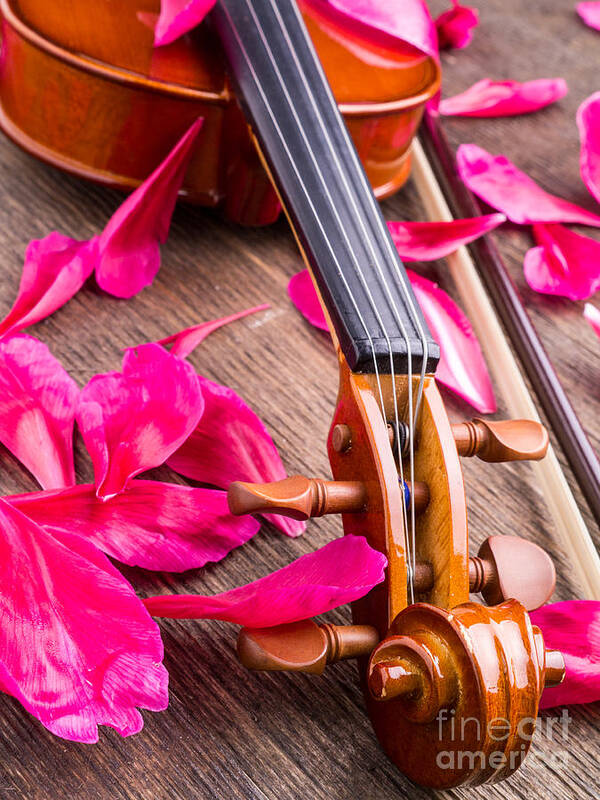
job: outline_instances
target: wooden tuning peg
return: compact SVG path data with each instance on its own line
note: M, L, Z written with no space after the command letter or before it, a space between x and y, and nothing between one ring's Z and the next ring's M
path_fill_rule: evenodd
M500 462L528 460L540 460L546 453L549 442L548 434L544 426L537 422L530 420L487 421L475 418L471 421L451 425L459 455L469 457L476 455L485 462L495 463Z
M535 610L547 602L554 591L556 579L554 564L546 552L536 544L518 537L500 535L489 537L481 546L476 557L470 557L469 568L470 591L474 593L480 592L488 605L496 605L512 598L516 599L529 611Z
M366 489L363 483L356 481L328 481L296 475L283 480L264 484L237 482L231 484L228 491L229 508L234 515L276 513L295 519L302 520L334 513L358 512L364 509L366 502Z
M370 654L379 642L379 636L376 628L366 625L337 626L328 624L318 625L311 619L270 628L256 629L243 628L238 635L237 652L239 660L247 669L270 671L292 671L321 674L326 664Z

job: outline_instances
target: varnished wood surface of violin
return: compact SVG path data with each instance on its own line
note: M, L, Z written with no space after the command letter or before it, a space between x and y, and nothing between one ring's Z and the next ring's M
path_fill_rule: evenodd
M147 177L198 115L204 117L204 126L183 189L183 196L206 205L224 204L230 218L249 224L266 224L276 218L280 207L249 140L245 123L225 76L222 56L215 34L205 25L169 46L153 49L153 25L159 9L159 0L60 0L1 0L0 128L25 149L48 163L103 184L128 189ZM377 195L385 196L396 190L409 176L409 144L420 120L425 101L437 91L440 75L432 61L415 52L399 54L381 45L368 44L356 34L346 34L316 6L304 9L308 25Z

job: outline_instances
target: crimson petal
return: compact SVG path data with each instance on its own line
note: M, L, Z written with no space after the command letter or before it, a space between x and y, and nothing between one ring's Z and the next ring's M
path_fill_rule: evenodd
M12 452L35 477L43 488L60 488L75 484L73 453L73 433L75 412L79 391L74 381L42 342L25 334L16 334L0 341L0 442Z
M129 585L101 552L80 537L63 531L47 532L0 497L0 548L2 552L0 584L0 688L15 698L48 729L59 736L81 742L95 742L98 738L98 724L110 725L125 736L138 732L144 724L137 707L159 710L166 709L168 676L162 663L163 649L158 629Z
M472 40L475 28L479 25L479 13L476 8L462 5L456 0L452 0L452 8L438 16L435 21L440 49L454 48L459 49L465 48Z
M580 170L583 181L594 198L600 203L600 92L596 92L589 97L579 106L576 117L581 142L580 155Z
M576 6L576 10L579 15L586 25L597 30L600 30L600 2L594 1L588 1L584 2L579 2Z
M533 230L538 246L530 249L525 255L524 264L524 275L530 287L536 291L542 293L563 296L575 301L587 299L600 288L600 242L572 231L561 225L534 225Z
M81 391L77 412L77 420L87 448L92 458L98 497L106 499L124 490L129 480L140 472L161 465L187 438L196 426L202 414L204 406L201 389L192 366L167 352L159 345L151 343L127 350L124 356L122 371L96 375Z
M565 680L559 686L545 689L539 707L546 708L566 704L586 703L600 700L600 601L566 601L547 605L531 613L531 621L542 630L546 647L559 650L564 655L566 670Z
M198 375L198 384L201 389L205 404L204 414L190 436L167 461L168 465L177 472L191 479L225 488L233 481L263 482L280 480L286 477L286 472L272 439L263 423L242 399L231 389L213 382ZM305 523L277 515L264 515L289 536L299 536L305 529Z
M407 222L391 221L387 224L399 254L404 261L427 261L442 258L455 251L461 246L471 242L502 224L506 219L505 215L496 213L472 218L460 219L443 222Z
M296 307L307 320L314 326L321 330L328 331L328 325L319 298L315 289L308 269L305 269L292 276L288 284L287 290L291 300Z
M124 492L105 502L97 500L94 484L80 485L68 489L9 496L6 500L44 528L69 532L87 539L108 555L126 564L152 570L176 572L201 567L207 563L221 560L233 549L248 541L258 531L259 525L253 517L236 517L230 514L225 491L197 488L154 481L132 480Z
M221 327L234 321L238 320L247 316L270 308L270 304L263 304L258 306L246 309L231 315L192 326L162 339L156 343L164 346L172 343L170 354L185 358L209 335Z
M441 356L436 373L436 379L469 403L481 413L492 413L496 411L496 403L491 381L479 343L466 316L448 295L435 283L424 278L408 269L407 274L431 332L440 345Z
M559 100L567 94L568 88L564 78L542 79L520 83L516 81L494 81L490 79L481 80L462 93L442 100L439 105L439 113L446 116L487 117L501 117L529 113L545 107Z
M171 595L150 597L144 601L149 612L156 616L175 618L218 619L255 628L268 627L298 621L324 613L334 608L362 597L383 580L387 561L384 555L371 548L364 537L348 536L333 541L316 551L301 557L285 567L258 580L227 592L212 596L190 595Z
M519 224L568 222L600 227L600 216L570 202L546 192L502 154L494 156L474 144L464 144L459 147L457 153L457 163L460 176L468 188L488 204L502 212L513 222Z
M589 303L585 303L584 310L583 314L585 318L592 327L596 334L600 337L600 309Z
M148 178L128 197L111 218L98 240L99 257L96 269L96 278L99 286L113 295L124 298L132 297L152 282L160 266L160 244L166 241L172 215L180 188L193 152L193 146L203 121L200 117L188 130L167 157Z
M26 249L24 265L18 295L9 313L0 323L0 335L15 333L47 317L63 305L77 293L94 269L97 247L97 238L81 242L68 238L57 232L53 232L43 239L31 241Z

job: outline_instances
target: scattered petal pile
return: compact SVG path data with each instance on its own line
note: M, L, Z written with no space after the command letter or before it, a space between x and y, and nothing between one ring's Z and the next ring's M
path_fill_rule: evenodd
M531 613L531 621L542 629L546 648L559 650L565 658L566 674L563 683L556 687L548 688L543 692L540 707L547 708L559 705L594 702L600 699L600 603L596 601L566 601L547 605Z
M333 541L316 551L305 555L285 567L254 582L214 596L186 595L155 596L144 600L147 609L154 616L194 619L219 619L255 628L268 627L298 621L318 615L363 596L384 579L384 572L387 562L385 556L370 547L363 536L347 536Z
M541 79L520 83L516 81L494 81L490 79L481 80L462 93L440 101L438 113L448 116L485 117L497 117L517 115L536 111L558 101L568 93L568 87L563 78Z

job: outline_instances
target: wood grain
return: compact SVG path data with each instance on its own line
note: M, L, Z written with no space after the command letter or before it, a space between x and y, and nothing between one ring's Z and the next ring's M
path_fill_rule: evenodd
M394 769L380 750L367 719L354 663L330 666L322 677L277 673L248 675L234 656L236 629L223 623L161 621L171 685L171 706L162 714L145 714L144 732L125 741L108 729L95 747L68 743L51 736L11 698L0 696L0 798L36 800L170 800L335 798L339 800L386 800L437 796L412 785ZM285 296L286 280L303 266L284 220L264 230L241 229L223 222L218 213L182 206L177 209L170 238L163 250L163 267L154 285L129 302L105 296L90 282L67 306L30 331L49 344L81 386L96 372L119 368L122 347L160 337L194 323L268 300L272 310L240 321L212 335L191 359L199 371L239 391L266 422L290 471L329 478L326 438L337 390L337 361L328 340L301 319ZM455 94L482 77L525 79L563 75L569 82L571 93L558 105L530 117L496 120L448 120L447 129L453 143L472 141L494 152L504 152L547 189L593 209L594 205L579 177L575 109L596 88L600 35L582 26L568 2L486 0L481 9L482 25L469 49L445 55L445 94ZM82 240L99 231L120 200L118 194L79 182L32 160L7 141L0 140L0 167L2 178L0 313L6 312L15 296L26 242L56 229ZM545 344L595 446L600 445L600 344L581 317L582 305L532 294L522 279L522 257L531 241L528 231L510 227L496 236ZM553 553L558 570L557 600L578 597L581 589L571 581L571 568L553 541L553 532L527 463L489 464L464 459L473 554L489 533L512 533L532 538ZM505 784L445 794L455 798L595 798L600 777L598 739L599 705L573 708L566 742L558 728L537 734L525 767ZM306 537L291 541L267 526L253 540L217 565L179 576L124 570L141 594L163 591L217 592L256 578L329 541L341 531L338 519L311 520ZM4 450L0 486L4 493L32 490L36 485ZM423 218L411 185L383 207L389 219ZM446 394L453 422L472 416L470 409ZM422 269L451 292L443 262ZM91 479L90 462L78 447L78 478ZM349 622L348 608L328 614L328 622ZM154 472L157 477L174 479L165 468ZM585 514L597 542L599 533Z

